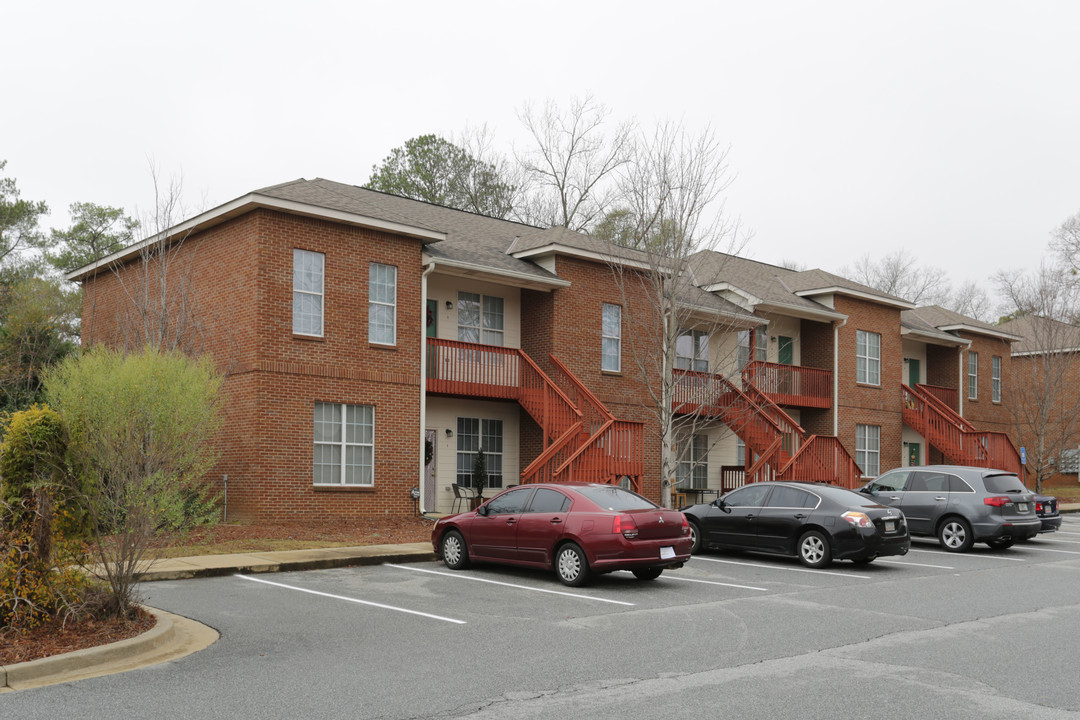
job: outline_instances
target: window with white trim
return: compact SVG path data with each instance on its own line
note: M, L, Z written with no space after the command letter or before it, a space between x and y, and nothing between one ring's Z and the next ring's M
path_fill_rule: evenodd
M736 457L736 464L742 467L746 467L746 447L744 442L741 438L735 437Z
M374 419L374 406L316 402L314 406L314 484L322 486L373 486Z
M485 455L485 466L488 477L486 487L499 488L503 487L503 421L498 419L473 418L459 417L457 421L457 460L456 483L468 487L472 487L473 471L478 450L482 447Z
M978 353L969 351L968 356L968 399L976 400L978 396Z
M754 341L754 351L753 360L763 362L767 360L767 331L765 326L759 326L752 331L748 330L739 331L737 335L738 342L737 351L737 366L740 370L750 362L751 331L755 334Z
M881 349L881 334L858 330L856 330L856 381L863 384L880 385Z
M621 306L604 302L602 309L602 358L601 369L605 371L617 372L621 371Z
M880 426L856 424L856 446L855 459L862 472L863 476L874 477L880 474Z
M698 330L686 330L676 339L675 358L675 368L703 372L708 372L708 334Z
M701 489L707 488L708 472L707 462L708 436L704 434L695 434L685 443L676 468L676 487L684 489L688 488Z
M376 263L369 263L369 343L391 345L396 344L396 291L397 267Z
M323 253L293 249L293 313L292 330L295 335L323 336L324 268L325 257Z
M504 301L503 297L481 295L477 293L459 292L457 308L458 340L468 342L497 346L504 346Z
M999 356L992 356L992 402L997 403L1001 403L1002 364L1002 358Z

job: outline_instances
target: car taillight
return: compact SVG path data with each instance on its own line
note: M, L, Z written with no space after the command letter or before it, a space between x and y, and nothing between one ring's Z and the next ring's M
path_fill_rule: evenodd
M689 523L687 517L683 514L682 529L682 534L687 537L690 533Z
M1037 513L1042 513L1043 511L1043 505L1040 501L1035 503L1035 508Z
M986 497L983 501L985 505L996 507L1002 507L1010 503L1011 499L1005 496L993 496L991 497Z
M840 516L853 525L859 527L872 527L873 524L869 517L864 513L852 511L847 511Z
M638 537L638 530L632 517L628 515L615 515L613 522L612 532L616 534L621 534L628 539L632 539Z

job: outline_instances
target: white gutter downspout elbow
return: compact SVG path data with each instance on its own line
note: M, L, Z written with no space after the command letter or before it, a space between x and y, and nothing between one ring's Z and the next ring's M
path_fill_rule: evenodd
M833 429L832 433L834 437L838 437L839 392L838 388L839 384L839 329L845 326L847 322L846 316L843 320L839 321L834 324L834 357L833 380Z
M428 348L426 340L427 326L426 320L427 310L428 275L435 269L435 262L430 262L422 272L421 295L421 312L420 331L421 345L419 375L420 380L419 385L419 476L418 486L420 490L420 509L422 514L426 504L424 480L425 476L426 410L426 382L427 352Z

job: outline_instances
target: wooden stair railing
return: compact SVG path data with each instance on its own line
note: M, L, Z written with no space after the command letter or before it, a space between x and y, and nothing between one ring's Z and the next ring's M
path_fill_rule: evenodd
M902 384L904 422L921 434L931 444L939 449L949 462L956 464L999 469L1020 473L1022 469L1019 453L1008 436L1004 432L976 430L972 424L950 408L947 404L933 394Z

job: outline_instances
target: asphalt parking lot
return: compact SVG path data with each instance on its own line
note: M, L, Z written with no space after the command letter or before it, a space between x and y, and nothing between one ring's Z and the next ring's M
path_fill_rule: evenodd
M1000 552L979 544L968 554L943 553L934 542L916 540L909 555L858 567L842 561L823 571L804 568L795 560L748 554L705 554L649 583L623 572L599 577L586 589L565 588L551 574L485 566L458 572L427 562L152 583L144 586L148 604L207 623L223 635L211 648L179 660L132 672L0 696L0 717L63 717L77 701L81 717L179 717L534 718L719 717L759 718L974 717L1075 717L1080 711L1074 640L1080 633L1080 516L1066 516L1061 532Z

